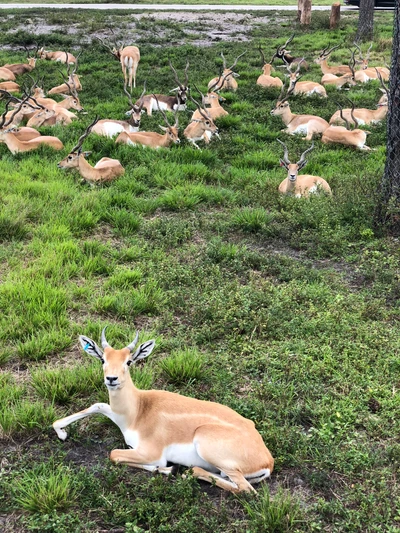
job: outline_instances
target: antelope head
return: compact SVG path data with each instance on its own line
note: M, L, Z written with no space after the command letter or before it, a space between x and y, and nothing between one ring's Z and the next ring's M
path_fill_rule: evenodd
M288 100L289 96L293 93L294 87L287 90L286 89L286 81L285 83L282 87L280 94L276 103L275 108L270 111L270 114L274 116L279 116L285 114L285 112L289 109L290 111L290 105Z
M78 141L77 145L72 149L68 156L58 163L58 168L77 168L79 165L79 158L82 154L85 158L92 152L82 152L82 147L84 141L90 133L92 128L98 121L100 117L96 117L93 122L89 125L85 131L81 136Z
M221 51L221 57L223 61L223 75L226 79L229 75L235 78L240 76L239 74L233 71L239 59L244 55L245 55L246 51L244 52L238 56L236 58L233 64L228 68L226 62L226 60L223 53Z
M277 58L283 60L291 51L286 49L287 46L291 43L293 39L295 34L292 34L283 45L277 47L276 51L272 57L270 64L272 64L275 58ZM286 61L284 62L287 62L287 58Z
M365 58L363 57L361 48L355 41L353 44L357 49L359 53L359 59L355 62L360 65L360 70L364 70L368 68L368 65L370 56L370 52L372 48L373 44L372 42L367 50L367 54Z
M169 60L169 65L172 70L174 74L175 81L177 82L178 86L169 92L176 92L177 97L180 103L181 109L186 108L187 97L189 92L188 79L188 75L189 61L187 61L184 73L185 75L185 80L182 85L179 79L176 70L172 64Z
M129 104L131 109L125 113L126 116L130 116L130 124L134 127L140 127L141 116L143 108L144 102L144 98L146 90L146 82L144 82L144 88L140 97L138 101L134 104L131 97L130 93L127 91L126 84L124 84L124 92L128 98Z
M164 111L160 108L158 100L155 94L151 95L156 99L158 109L162 115L167 126L163 126L159 125L160 129L165 132L171 143L179 144L180 142L178 130L179 130L178 117L178 111L180 106L178 97L178 105L176 110L174 113L175 121L174 126L171 126L166 115Z
M283 166L288 172L287 179L288 177L289 182L295 182L297 178L299 171L307 164L307 160L305 158L306 154L311 151L314 147L314 143L312 143L312 146L305 151L301 156L297 163L291 163L288 157L288 149L286 145L281 141L277 139L280 144L284 147L284 154L283 159L280 159L280 166Z
M202 120L201 121L206 131L209 131L214 134L219 138L218 129L218 128L215 124L205 108L204 107L202 108L198 102L191 96L190 97L191 99L198 109L199 112L202 118ZM195 85L195 88L199 91L202 96L204 101L204 96Z
M134 340L127 346L119 350L112 348L108 343L106 339L105 332L106 328L104 328L101 335L101 343L103 350L92 340L86 336L80 335L79 340L84 351L100 360L103 364L104 382L109 391L115 391L123 388L127 384L133 384L129 372L129 366L149 356L154 348L155 344L155 340L150 340L142 344L135 350L139 335L137 333Z
M329 46L325 48L320 52L319 56L315 59L315 63L319 64L326 60L328 60L327 59L333 51L340 47L340 45L337 45L329 49Z

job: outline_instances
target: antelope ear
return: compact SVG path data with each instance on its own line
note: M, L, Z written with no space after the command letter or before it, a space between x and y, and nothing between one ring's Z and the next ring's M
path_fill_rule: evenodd
M65 99L69 98L70 95L62 94L64 93L59 93L59 97L60 96Z
M90 355L91 355L97 358L102 362L104 362L103 356L103 352L102 351L93 340L85 336L81 335L80 337L79 335L79 340L84 351Z
M286 168L287 170L287 166L284 160L280 159L279 162L280 160L280 166Z
M298 171L302 169L307 164L307 160L303 161L305 162L299 163L298 164Z
M169 128L160 125L159 126L161 130L166 132L168 129Z
M386 94L386 90L381 88L378 89L384 94Z
M136 362L145 358L148 357L153 350L155 345L155 340L151 340L144 343L142 343L132 357L133 362Z
M84 157L86 158L93 152L91 151L87 151L83 152Z

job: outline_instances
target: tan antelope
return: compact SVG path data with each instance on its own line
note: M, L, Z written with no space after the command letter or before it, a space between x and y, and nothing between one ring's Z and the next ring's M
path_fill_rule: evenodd
M274 460L253 422L243 417L228 407L218 403L200 400L163 390L141 390L136 388L129 373L129 366L149 356L155 345L155 340L144 342L136 349L138 334L132 343L120 350L113 349L107 342L104 328L101 335L101 348L91 339L85 336L79 336L81 346L86 353L99 359L103 365L104 381L109 393L109 404L97 403L84 410L54 422L53 427L60 439L64 441L67 437L66 427L76 421L95 414L102 414L114 422L120 429L126 443L130 449L113 449L109 457L115 464L125 464L135 468L168 475L176 472L176 467L167 465L173 463L191 468L194 476L231 492L256 492L252 485L269 477L274 467Z
M136 75L137 69L140 59L140 49L136 46L126 46L123 44L119 44L115 40L113 47L109 46L102 38L96 37L106 49L120 62L124 78L124 86L128 85L132 91L132 79L133 81L133 87L136 88Z
M370 51L372 47L372 43L367 51L367 55L364 59L360 46L356 43L354 43L359 52L359 57L360 59L356 61L361 65L359 70L355 74L355 78L357 82L365 83L372 79L377 79L379 74L384 81L388 81L390 76L390 70L386 67L368 67L369 61Z
M326 85L334 85L337 89L341 89L344 85L348 85L352 86L356 85L355 74L356 74L354 69L355 65L355 52L351 50L351 58L348 67L351 73L346 73L339 76L331 73L327 73L323 75L321 80L321 84Z
M13 97L10 93L6 94L9 99L6 111L5 119L8 127L15 127L19 126L21 122L25 120L44 107L36 103L32 97L26 96L23 100ZM15 105L15 109L8 111L8 105ZM2 91L2 94L7 93L4 91Z
M337 75L348 74L352 74L351 68L347 65L340 65L332 66L334 65L328 66L327 60L331 53L336 49L340 47L340 45L337 45L328 50L329 47L324 48L320 54L315 60L315 63L319 64L321 68L323 74L332 74Z
M322 178L318 176L308 175L298 175L298 172L303 169L307 162L305 158L306 154L314 148L314 143L302 154L300 160L296 163L291 163L288 157L288 149L284 143L277 139L280 144L284 147L284 155L283 159L280 159L280 165L284 167L288 172L287 178L281 182L278 189L281 194L287 195L291 194L298 198L303 197L308 197L308 195L323 191L331 195L332 193L329 184Z
M39 59L43 59L48 60L59 62L68 62L68 64L74 64L76 61L76 57L71 54L71 53L63 51L54 51L56 52L46 51L43 47L38 50L37 54Z
M8 64L4 65L4 67L11 71L16 76L24 74L28 72L31 72L35 67L37 59L33 57L30 57L27 64L20 64L22 63L14 64Z
M121 164L118 160L104 157L93 167L85 160L92 152L82 152L82 146L84 141L89 134L99 118L96 118L88 127L79 139L77 144L71 151L68 156L61 161L58 165L59 168L70 169L77 169L84 180L91 184L95 184L113 181L115 179L123 175L125 171Z
M42 135L36 130L32 128L23 127L21 128L13 129L14 136L20 141L28 141ZM5 119L8 112L8 108L10 103L10 99L6 104L6 108L5 110L0 118L0 131L8 129L12 127L12 123L14 119L14 116L18 113L18 109L14 110L12 115L10 116L9 120ZM4 140L0 140L0 142L4 142ZM22 101L21 104L22 107Z
M202 103L204 110L208 117L214 120L222 116L225 116L229 114L220 104L220 101L225 101L225 99L215 92L213 92L213 86L210 87L209 91L205 97L203 94L195 85L196 90L201 94L202 98ZM191 120L202 120L203 116L199 107L193 112ZM217 86L219 83L219 78L216 84ZM207 108L204 107L207 105L211 106ZM197 102L195 102L195 103L197 107Z
M299 134L305 134L304 140L312 140L313 136L324 132L329 126L327 121L318 116L310 115L297 115L291 112L289 102L288 103L289 92L283 99L284 88L283 86L280 97L276 104L275 108L270 113L274 116L281 116L282 120L287 127L282 132L292 135Z
M124 131L128 133L138 132L140 127L141 115L143 107L143 99L146 89L146 85L145 85L138 105L132 103L131 96L124 85L124 91L128 98L131 110L126 113L130 118L126 121L110 119L106 119L98 120L92 129L93 133L111 138L115 136L115 135Z
M327 98L327 94L325 88L321 84L311 81L303 81L299 82L300 76L300 70L302 62L300 61L295 72L291 71L291 65L287 64L287 68L289 80L289 84L288 93L295 95L301 95L310 96L314 94Z
M330 125L323 133L321 140L324 144L340 144L357 148L361 150L371 150L371 148L365 145L367 136L370 132L356 128L351 131L349 122L343 114L343 110L340 105L340 115L346 126L342 126ZM358 125L357 119L354 115L354 104L352 103L351 115L354 123Z
M174 111L175 121L174 126L171 126L164 111L160 108L159 109L168 127L159 126L165 133L162 135L155 132L142 132L128 133L124 131L120 133L115 142L118 143L123 143L135 146L138 145L146 146L154 149L158 149L164 147L169 147L172 143L179 144L180 142L178 131L178 110ZM154 99L157 103L157 96L153 94Z
M388 96L386 93L386 99L384 94L377 105L377 110L372 110L364 108L354 108L354 103L352 108L345 109L336 111L329 121L330 125L341 125L346 124L346 119L349 125L353 126L377 124L386 118L388 110Z
M13 155L20 152L26 152L34 150L40 147L41 143L51 147L56 150L60 150L63 149L63 145L61 141L56 137L48 136L39 136L30 140L26 141L21 141L14 133L13 127L8 129L0 131L0 141L4 142Z
M54 87L48 91L48 95L61 94L68 93L77 96L77 93L82 90L82 86L80 80L80 76L76 74L77 69L78 65L78 59L81 53L79 53L76 59L73 69L71 73L71 64L67 63L67 74L66 78L63 73L60 71L64 80L63 84Z
M293 40L295 34L292 34L292 36L288 38L284 45L278 46L271 60L271 64L274 62L275 58L282 60L284 64L295 65L301 62L301 68L304 70L308 70L308 64L303 58L299 57L295 57L291 55L291 51L288 51L286 48Z
M0 67L0 82L1 80L8 81L15 81L16 79L16 78L13 72L10 70L4 67Z
M214 134L219 137L218 133L218 129L208 112L208 110L203 108L191 97L191 99L197 107L201 118L192 119L191 121L184 131L184 137L196 148L200 150L200 148L195 142L203 140L206 144L210 143L211 136Z
M226 65L226 59L221 51L221 55L223 62L223 71L222 76L223 80L220 86L215 85L219 78L217 77L213 78L208 84L208 88L213 86L216 91L224 90L236 92L238 87L238 83L236 82L235 78L241 76L233 71L238 61L246 52L246 51L237 57L232 65L228 69Z
M282 88L283 84L282 80L278 77L271 76L272 66L272 62L267 63L266 59L261 47L259 49L262 59L262 68L263 72L258 78L256 83L260 86L265 87L277 87Z
M20 92L20 86L16 83L12 81L8 81L10 82L0 82L0 90L4 90L11 93L14 92Z
M136 101L136 105L142 104L141 105L146 111L148 116L151 116L153 111L163 110L172 112L179 111L185 111L186 109L187 96L189 91L188 82L188 74L189 62L187 62L184 73L185 73L185 80L182 84L179 79L176 71L171 62L168 63L174 74L175 80L178 84L178 86L169 92L176 92L175 96L159 94L153 94L145 96L142 95L141 98Z

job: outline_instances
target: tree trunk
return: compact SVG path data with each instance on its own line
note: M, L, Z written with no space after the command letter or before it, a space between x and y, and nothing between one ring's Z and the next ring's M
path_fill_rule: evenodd
M373 30L374 8L374 0L360 0L359 15L358 25L357 32L355 40L356 42L369 41L373 40Z
M381 184L381 202L378 208L378 222L389 226L393 232L400 234L400 5L397 1L395 9L395 13L391 67L388 114L387 121L387 136L386 161L384 175Z
M309 25L311 22L311 14L312 0L298 0L298 21L303 25Z
M331 8L330 21L330 29L335 29L338 27L340 20L340 9L341 5L340 2L335 2L337 3L332 4Z

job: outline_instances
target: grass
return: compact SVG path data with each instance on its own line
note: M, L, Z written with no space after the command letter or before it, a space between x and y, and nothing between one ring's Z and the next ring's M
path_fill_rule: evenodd
M73 3L88 4L104 3L127 4L174 4L191 5L208 3L206 4L217 4L221 5L225 4L238 5L243 5L244 7L247 5L267 5L263 0L215 0L205 2L202 0L174 0L170 1L166 0L158 0L153 2L145 0L139 0L135 1L131 0L119 0L110 2L110 0L99 1L95 0L71 0L67 3L63 0L47 0L46 4L57 4L66 3L75 4ZM296 0L273 0L269 5L298 5L297 4ZM17 4L32 3L30 0L20 0L22 1L13 0L5 1L1 0L0 3L13 3ZM313 5L330 5L332 1L328 0L314 0Z
M87 532L121 530L131 533L148 531L185 533L285 531L398 532L400 494L397 480L400 455L398 410L400 257L397 239L375 225L374 216L385 159L386 124L371 127L371 154L316 142L304 172L325 177L334 194L300 199L279 196L277 188L287 174L278 164L283 152L278 138L287 144L290 158L295 160L310 144L283 134L281 120L270 115L278 94L254 85L260 71L259 44L270 58L277 45L285 41L295 15L285 13L232 18L232 14L181 22L133 13L30 11L34 26L26 25L24 12L5 12L0 27L0 63L23 61L22 43L44 42L48 48L82 50L79 67L83 88L81 99L87 113L67 127L43 128L42 134L59 136L67 148L60 154L48 148L14 156L0 144L0 279L0 438L4 460L0 474L0 506L7 531ZM104 417L89 417L69 427L69 440L59 443L50 424L56 419L108 400L100 363L81 352L77 338L82 333L98 341L105 324L110 345L125 347L139 329L141 342L155 337L157 346L149 359L131 369L137 387L163 389L227 405L253 420L274 457L276 466L270 481L258 487L259 495L238 498L189 477L164 477L110 464L109 451L125 446L118 428ZM108 186L92 187L57 167L96 114L122 119L129 106L123 91L120 67L96 41L83 47L97 34L111 38L110 26L121 38L133 31L142 52L135 99L146 79L148 90L166 92L177 85L168 65L170 58L180 74L190 59L189 81L204 90L221 65L220 52L233 59L246 49L236 68L240 75L238 92L225 94L228 113L218 124L221 136L199 152L183 142L167 150L137 150L91 134L85 141L92 165L105 156L120 159L126 174ZM306 54L310 67L307 78L320 81L320 69L311 59L324 46L353 42L357 14L343 14L340 29L327 33L329 13L314 13L310 30L297 29L292 48L296 55ZM372 62L376 64L391 53L392 14L376 12ZM344 96L328 88L329 99L293 97L293 111L331 116ZM345 91L359 105L373 109L380 95L378 82ZM56 64L41 61L34 76L43 77L47 89L60 82ZM161 119L155 112L153 117L142 116L142 129L156 130ZM335 51L332 62L348 61L345 47ZM179 116L181 133L190 119L189 112ZM237 37L237 20L241 26L241 42Z

